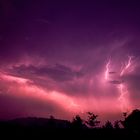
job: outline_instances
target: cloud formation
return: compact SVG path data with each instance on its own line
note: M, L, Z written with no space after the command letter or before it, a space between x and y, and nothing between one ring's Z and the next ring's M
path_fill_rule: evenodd
M138 2L133 2L127 1L127 3L116 1L110 1L106 2L102 1L96 1L92 2L84 1L77 2L73 1L46 1L42 0L38 1L28 0L30 1L7 0L0 3L2 7L0 13L1 20L0 33L0 105L5 107L0 109L0 118L11 117L26 116L30 115L43 116L50 114L63 118L67 118L73 115L71 113L82 113L90 110L111 118L109 114L112 112L112 116L123 111L122 106L124 105L131 109L139 106L139 82L140 78L139 71L140 65L139 61L140 49L139 33L140 25L139 17L140 11L138 6ZM133 56L131 64L123 73L122 70L127 65L129 56ZM110 59L110 63L108 71L106 71L106 65ZM105 78L105 72L108 76L108 79ZM7 108L9 113L6 113Z

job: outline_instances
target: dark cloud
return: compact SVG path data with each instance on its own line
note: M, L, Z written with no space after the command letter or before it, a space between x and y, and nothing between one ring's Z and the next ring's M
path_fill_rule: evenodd
M113 81L109 81L109 83L116 84L121 84L122 82L123 81L111 80Z
M128 51L131 47L133 53L133 51L137 52L135 48L133 38L138 35L139 20L138 16L140 11L135 2L130 4L129 2L125 3L118 4L117 0L115 3L110 1L108 3L95 1L90 3L84 1L80 2L68 2L60 1L62 2L40 1L20 1L20 2L16 0L12 1L7 0L3 6L4 10L6 5L10 5L15 12L13 15L9 15L10 19L2 21L1 28L3 32L1 32L1 37L2 37L0 50L1 54L1 58L3 63L8 63L12 61L17 61L23 59L23 54L27 54L33 57L36 55L43 57L47 60L47 59L57 61L64 59L70 61L80 61L78 55L82 56L84 60L85 56L85 52L90 51L96 49L101 46L106 45L106 49L103 50L110 50L109 43L115 40L120 40L128 38L133 41L132 46L127 47ZM38 21L39 19L43 19L43 21L49 20L50 24L42 24L42 21Z
M14 66L11 71L12 72L14 73L10 73L14 75L26 77L30 79L30 75L32 78L32 76L37 77L42 77L46 78L48 77L55 81L61 82L65 82L73 80L75 78L79 78L77 77L82 76L82 73L79 71L75 71L70 68L60 64L57 64L53 66L47 66L49 65L44 66L40 66L36 67L32 65L28 66L23 65L16 67L18 66Z
M61 64L58 64L54 65L49 65L35 66L31 65L27 66L26 65L14 66L12 68L4 70L7 71L7 74L18 77L24 78L30 80L29 84L38 86L42 88L44 88L51 91L55 90L63 93L69 96L81 96L86 97L90 95L91 95L98 98L98 97L107 96L107 97L112 96L117 96L117 92L114 92L114 87L111 87L111 85L107 85L109 86L105 89L107 90L102 89L102 86L100 82L101 78L105 79L103 78L105 77L96 77L95 74L97 74L101 75L102 73L102 66L100 66L101 67L94 69L95 65L91 66L92 65L87 65L85 69L85 67L80 69L81 70L76 70L73 68L69 66L69 67L66 66ZM111 83L116 84L121 84L117 82L114 83L114 81L111 81ZM98 73L96 69L100 70L99 71ZM103 64L101 63L99 63L99 65ZM113 94L111 92L112 90Z

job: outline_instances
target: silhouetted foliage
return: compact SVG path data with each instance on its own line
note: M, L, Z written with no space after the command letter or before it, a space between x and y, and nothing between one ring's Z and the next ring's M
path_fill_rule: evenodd
M103 127L104 128L109 129L113 129L113 126L111 122L109 121L107 121Z
M124 122L128 114L127 112L123 112L122 114L123 116L123 120L120 120L121 125L124 127Z
M137 110L133 110L131 114L126 117L122 124L123 124L124 128L135 130L139 130L140 132L140 110L136 109Z
M118 120L114 122L114 128L116 129L120 129L120 124L119 126L120 122L120 120L119 122Z
M130 114L126 117L123 121L118 121L118 120L114 122L114 128L110 121L107 121L103 127L95 127L100 123L97 119L98 116L93 114L92 112L88 112L88 119L89 120L85 121L78 115L77 115L73 118L72 122L65 120L56 119L52 116L49 117L51 118L40 118L32 117L24 118L20 118L8 121L1 121L0 124L1 135L5 133L7 134L3 136L7 136L8 134L17 135L19 139L23 136L34 136L35 139L37 135L38 137L42 136L44 140L44 135L46 138L51 137L52 139L56 136L60 138L64 137L64 138L70 137L70 139L76 138L80 139L85 138L83 139L88 139L91 137L95 138L97 136L98 139L102 137L103 135L103 139L108 139L110 136L112 140L113 139L115 138L119 139L123 138L124 139L128 139L131 137L132 139L136 139L136 137L140 135L140 110L136 109ZM121 127L120 128L121 122L123 122L123 126L127 129L125 129ZM73 130L74 127L74 132Z
M73 119L71 125L72 123L72 128L83 128L84 126L84 122L79 115L76 115Z
M96 115L91 112L87 112L88 116L88 117L87 121L85 121L87 125L91 128L93 128L97 126L98 124L99 126L100 121L97 120L98 115Z
M123 114L124 120L127 116L127 112L123 112Z

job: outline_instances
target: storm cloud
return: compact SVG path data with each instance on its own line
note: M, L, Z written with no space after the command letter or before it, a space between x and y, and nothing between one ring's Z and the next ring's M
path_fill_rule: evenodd
M112 112L113 112L112 116L116 113L120 113L123 111L122 107L124 104L131 109L139 106L139 90L140 76L139 72L140 64L139 58L140 52L140 43L139 39L140 33L140 22L139 18L140 12L138 1L113 1L109 0L105 1L101 0L87 1L66 1L62 0L58 1L54 0L19 0L1 0L0 5L0 24L0 105L5 107L0 107L0 118L8 117L6 118L32 115L39 116L43 116L50 114L55 115L59 117L66 118L72 113L82 113L90 110L106 116ZM123 101L120 97L124 91L128 96L123 97ZM132 57L131 64L128 64L130 55ZM9 111L6 113L7 108ZM126 105L126 99L128 103Z

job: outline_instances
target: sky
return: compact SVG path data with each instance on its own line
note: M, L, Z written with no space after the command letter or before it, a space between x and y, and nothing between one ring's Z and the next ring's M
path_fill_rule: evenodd
M50 115L63 119L71 119L74 115L79 114L84 116L87 111L91 111L99 115L101 120L109 119L114 120L122 117L122 112L129 112L136 108L140 108L140 60L140 7L140 2L135 0L87 0L12 0L0 0L0 119L11 119L21 117L33 116L40 117L47 117Z

